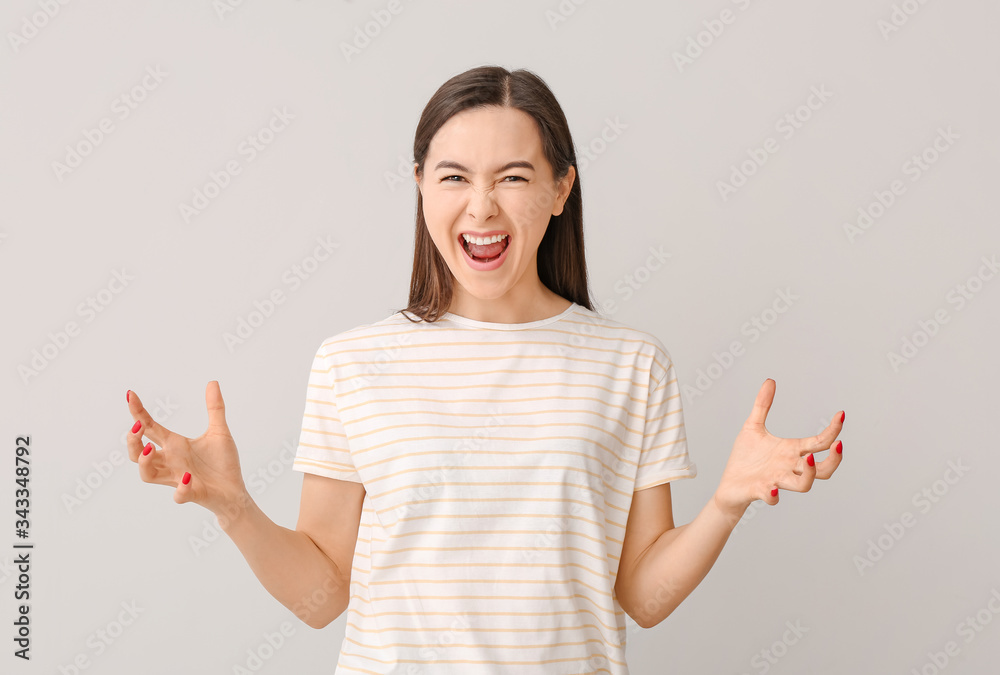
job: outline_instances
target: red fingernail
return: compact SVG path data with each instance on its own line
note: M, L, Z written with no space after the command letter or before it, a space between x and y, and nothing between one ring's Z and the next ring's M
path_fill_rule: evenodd
M815 464L814 456L811 452L807 460L809 466L814 466Z
M141 427L141 422L137 420L133 426L131 430L132 433L136 433Z
M127 394L126 399L127 397L127 402L130 402L130 390L127 390Z
M843 423L845 419L846 415L846 412L842 412L841 421Z
M186 485L187 484L189 483L191 476L190 472L185 472L184 476L182 478L182 483Z
M837 453L842 453L842 448L843 446L842 441L838 441L838 444L836 448Z
M142 454L145 456L149 454L152 450L152 444L148 442L146 446L145 446Z
M777 496L778 492L778 490L779 489L776 488L772 489L771 494L772 497Z

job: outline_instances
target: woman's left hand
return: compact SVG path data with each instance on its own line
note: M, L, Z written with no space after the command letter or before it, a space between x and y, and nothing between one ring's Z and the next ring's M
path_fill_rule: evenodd
M799 492L808 492L815 478L828 479L842 462L842 442L838 442L827 458L817 464L813 457L814 453L830 449L843 427L844 411L836 414L828 427L818 435L805 438L786 439L774 436L765 427L765 421L773 400L776 383L770 378L764 382L757 395L753 409L736 439L714 499L722 511L739 519L751 502L760 499L773 506L778 503L778 488Z

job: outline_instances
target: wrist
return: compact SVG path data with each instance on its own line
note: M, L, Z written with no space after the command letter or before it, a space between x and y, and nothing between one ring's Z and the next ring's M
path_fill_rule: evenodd
M717 490L713 496L713 503L720 512L734 528L736 524L742 517L749 506L749 502L735 501L728 499Z
M234 530L253 517L259 508L245 489L235 497L228 500L225 505L215 512L220 528L231 536Z

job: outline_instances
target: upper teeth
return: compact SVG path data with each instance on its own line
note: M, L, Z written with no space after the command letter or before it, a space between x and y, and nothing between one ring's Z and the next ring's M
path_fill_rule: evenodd
M484 245L497 242L508 236L505 234L496 235L489 237L474 237L467 234L462 235L467 242L478 245Z

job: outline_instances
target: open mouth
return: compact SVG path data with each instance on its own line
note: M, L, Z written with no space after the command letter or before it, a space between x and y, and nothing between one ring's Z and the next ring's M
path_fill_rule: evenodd
M500 242L502 246L497 254L491 257L484 258L475 256L470 249L470 245L463 235L459 235L460 242L467 255L474 261L484 263L492 262L502 256L510 244L511 237L509 234Z

